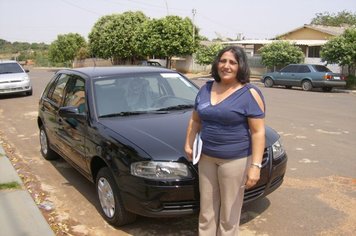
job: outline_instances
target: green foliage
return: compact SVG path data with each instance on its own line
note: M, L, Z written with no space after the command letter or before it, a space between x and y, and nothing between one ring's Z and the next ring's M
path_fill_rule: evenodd
M99 19L95 24L89 34L89 45L91 53L97 57L100 57L106 59L111 59L114 61L114 65L118 63L119 59L123 59L134 58L141 55L136 49L137 47L135 41L133 40L139 32L138 30L143 23L148 19L142 12L125 12L122 14L114 14L105 16Z
M200 37L197 28L194 29L194 40L193 37L193 24L189 18L182 18L178 16L169 16L159 19L155 19L148 21L141 25L140 32L135 39L137 51L141 52L141 55L161 57L165 57L169 59L173 56L189 55L195 52L200 41Z
M296 63L300 63L303 61L304 55L301 49L298 47L285 41L279 41L263 46L260 50L260 51L262 59L262 64L266 66L271 68L273 67L277 67L279 68L289 64Z
M336 14L332 14L328 12L321 13L317 13L315 18L312 19L311 24L321 25L332 26L341 26L345 24L348 25L352 26L356 25L356 14L345 10L340 12Z
M352 89L356 89L356 76L354 75L348 75L347 78L346 83L347 81L346 87Z
M9 189L17 189L21 188L21 186L18 182L14 181L13 182L1 183L0 184L0 190Z
M356 67L356 28L349 28L341 35L330 40L322 47L321 54L321 58L329 63L334 63L338 64L342 66L347 65L349 70L349 74L353 72L353 74Z
M70 66L76 57L79 51L82 47L86 47L86 42L84 38L80 35L76 33L71 33L63 35L58 35L56 40L55 41L51 43L49 50L49 57L50 61L57 64L61 64L62 63L67 66Z
M217 55L219 51L223 48L222 44L218 44L216 43L209 46L207 46L203 45L199 47L196 53L196 59L199 64L204 65L208 65L212 63L214 59Z

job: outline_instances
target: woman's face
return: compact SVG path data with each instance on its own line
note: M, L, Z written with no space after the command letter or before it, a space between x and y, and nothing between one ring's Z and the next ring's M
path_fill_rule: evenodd
M230 51L226 51L228 52L223 53L221 57L220 58L218 65L218 73L221 79L221 81L225 82L232 81L236 81L238 69L238 62L235 58L233 53Z

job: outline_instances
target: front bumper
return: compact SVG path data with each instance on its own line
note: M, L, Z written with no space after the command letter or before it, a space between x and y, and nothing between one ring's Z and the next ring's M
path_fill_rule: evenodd
M23 80L25 81L13 82L4 82L0 83L0 94L10 94L15 93L28 92L32 90L32 86L30 80Z
M199 211L199 188L198 181L194 179L185 181L166 181L168 182L146 180L135 177L130 177L131 181L137 182L128 189L121 191L122 197L126 210L127 210L136 214L148 217L174 217L193 214Z
M125 187L121 189L121 195L124 205L127 210L136 214L148 217L174 217L192 214L199 212L199 186L197 172L193 179L181 181L154 181L136 177L130 176L125 180L121 179ZM278 160L273 160L271 150L266 150L264 160L263 176L254 188L245 191L244 200L244 204L246 204L266 196L276 190L282 184L286 170L287 164L287 155L285 152Z

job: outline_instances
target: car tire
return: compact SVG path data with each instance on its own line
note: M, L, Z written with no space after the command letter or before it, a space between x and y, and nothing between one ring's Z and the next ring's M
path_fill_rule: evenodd
M110 170L108 167L104 167L99 170L96 179L96 190L100 205L101 209L100 213L106 221L110 224L114 226L120 226L128 224L134 222L136 219L136 215L128 211L124 208L118 187Z
M332 91L332 87L322 87L322 90L325 92L331 92Z
M40 148L42 156L47 160L54 160L59 158L58 154L53 151L50 147L50 143L46 132L43 125L41 125L40 128Z
M307 91L313 90L312 89L313 87L311 81L307 80L304 80L302 83L302 90Z
M265 78L264 82L264 86L267 87L273 87L274 83L272 79L270 77L266 77L268 78Z

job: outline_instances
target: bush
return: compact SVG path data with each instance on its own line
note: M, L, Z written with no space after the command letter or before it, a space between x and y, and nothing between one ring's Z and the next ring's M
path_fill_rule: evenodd
M351 75L347 76L347 78L346 83L347 81L346 87L349 89L356 89L356 76L354 75Z

